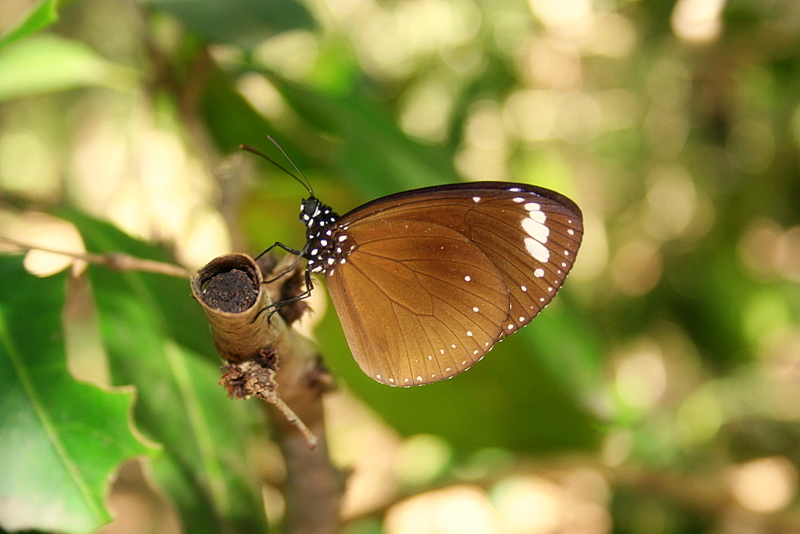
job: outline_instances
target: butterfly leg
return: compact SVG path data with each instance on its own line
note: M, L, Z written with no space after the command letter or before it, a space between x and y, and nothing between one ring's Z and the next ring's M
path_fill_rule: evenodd
M253 322L264 312L272 308L268 316L268 321L271 319L272 315L279 311L283 307L298 301L305 299L309 297L314 286L309 272L305 271L305 278L306 290L301 293L290 298L275 302L261 309L256 315L253 320Z
M305 281L306 289L301 293L290 298L273 303L259 311L254 320L265 311L272 308L269 314L268 319L275 313L285 306L306 298L310 295L314 287L312 281L310 272L306 269L305 274ZM296 255L295 260L282 272L270 279L262 283L271 283L292 271L300 259L305 256L306 251L309 245L308 244L301 250L293 249L277 241L256 257L256 260L276 247Z
M258 255L255 259L256 261L266 254L272 250L277 247L289 252L298 256L302 255L303 251L297 250L287 246L279 242L275 242L274 244L270 246Z
M275 313L285 306L309 297L314 287L309 271L305 271L305 279L306 289L301 293L290 298L275 302L265 308L265 309L273 308L270 312L268 319Z
M300 258L304 257L309 246L307 243L302 250L297 250L287 246L279 242L276 242L265 250L255 258L256 262L261 257L276 247L280 248L296 256L295 260L282 272L270 279L263 282L265 283L271 283L293 270ZM306 272L306 279L309 280L309 274Z

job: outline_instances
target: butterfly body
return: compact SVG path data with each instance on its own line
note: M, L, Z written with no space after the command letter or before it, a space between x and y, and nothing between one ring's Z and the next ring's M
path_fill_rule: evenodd
M573 264L583 233L581 210L568 198L544 188L505 182L473 182L417 189L377 199L340 216L312 196L301 204L301 219L306 226L307 242L300 254L307 259L308 273L323 274L352 352L363 371L377 381L397 387L426 384L454 376L478 361L501 339L528 323L556 295Z

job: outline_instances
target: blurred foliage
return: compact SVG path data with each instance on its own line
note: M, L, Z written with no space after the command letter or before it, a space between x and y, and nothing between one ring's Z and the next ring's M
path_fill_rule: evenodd
M272 134L309 178L318 196L342 213L378 195L461 179L501 179L534 183L563 192L583 207L587 231L574 273L554 303L524 331L506 340L472 370L447 382L406 390L381 386L359 372L322 290L314 294L313 332L342 390L328 400L331 450L338 463L353 469L343 511L347 532L779 533L799 532L800 384L800 4L794 0L420 0L143 1L137 2L7 0L0 15L0 226L2 236L57 249L80 248L179 262L194 269L228 249L256 254L275 241L300 246L304 233L296 212L304 191L295 181L236 149L242 142L281 157L266 138ZM91 266L80 275L36 278L24 271L20 256L2 257L0 305L0 528L88 532L110 517L99 503L117 464L142 452L148 460L127 464L110 493L120 519L102 532L256 532L279 528L281 465L256 402L232 402L216 384L218 362L206 325L185 281ZM49 258L32 252L24 259L25 268L44 275L42 263ZM136 507L130 499L129 472L138 472ZM127 428L130 391L134 391L133 428Z

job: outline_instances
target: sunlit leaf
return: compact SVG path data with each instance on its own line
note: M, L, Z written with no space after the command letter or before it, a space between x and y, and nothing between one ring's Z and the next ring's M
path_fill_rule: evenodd
M30 8L28 12L20 18L16 25L0 37L0 48L20 39L32 34L53 23L58 19L57 8L60 0L41 0Z
M51 35L32 36L0 50L0 101L84 87L105 87L123 91L131 88L136 79L135 73L131 70L105 60L88 46L83 43Z

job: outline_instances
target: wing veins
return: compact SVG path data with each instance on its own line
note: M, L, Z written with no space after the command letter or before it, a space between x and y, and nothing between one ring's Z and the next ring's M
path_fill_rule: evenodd
M494 220L498 223L503 225L509 227L516 229L516 226L510 223L506 219L502 219L491 214L490 213L480 212L480 214L486 217ZM548 229L553 233L558 235L573 243L578 241L574 237L567 234L559 231L552 227L548 226ZM466 225L471 228L473 227L486 228L486 227L482 225L471 224L465 221ZM548 215L553 212L544 211Z
M401 259L386 255L368 251L360 250L361 254L367 255L398 263L402 265L413 263L429 262L434 261L444 263L448 263L475 268L474 265L455 259L444 258L432 260L428 259ZM484 273L494 274L490 271L479 267L476 269ZM477 246L473 245L482 253L483 253ZM453 240L459 243L463 243L461 241ZM494 266L494 262L488 261Z

